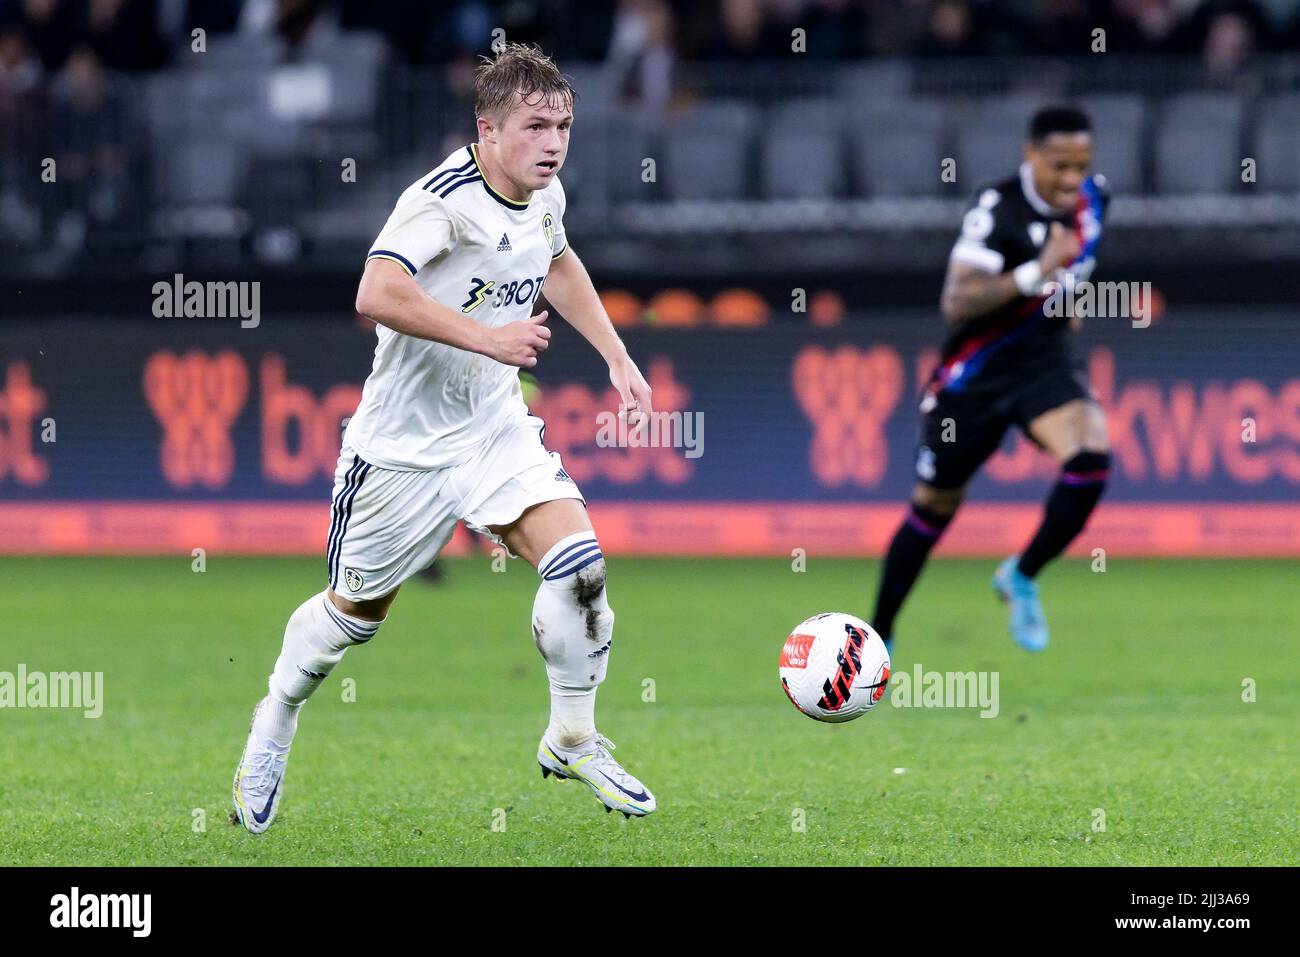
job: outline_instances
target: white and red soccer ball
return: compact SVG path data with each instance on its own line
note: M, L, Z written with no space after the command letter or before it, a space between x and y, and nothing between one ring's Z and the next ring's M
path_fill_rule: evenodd
M797 709L816 720L835 723L849 721L871 710L883 697L890 673L890 659L882 639L867 623L853 616L841 613L824 613L809 618L794 629L787 639L781 653L779 671L782 687Z

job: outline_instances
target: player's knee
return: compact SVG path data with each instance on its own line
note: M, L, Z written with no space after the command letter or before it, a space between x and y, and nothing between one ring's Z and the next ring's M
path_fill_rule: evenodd
M964 498L965 487L960 487L947 489L934 487L924 483L918 483L913 492L913 504L922 507L940 515L950 516L956 513Z
M336 609L347 615L369 622L379 622L383 621L391 604L395 597L396 590L378 598L361 600L351 600L329 589L329 599Z
M1089 452L1108 453L1110 447L1108 431L1104 415L1096 404L1080 402L1074 416L1066 423L1066 427L1057 429L1044 436L1046 442L1036 438L1064 464L1080 454Z
M1061 482L1073 485L1098 485L1104 487L1108 481L1111 462L1110 451L1082 450L1069 457L1062 465Z

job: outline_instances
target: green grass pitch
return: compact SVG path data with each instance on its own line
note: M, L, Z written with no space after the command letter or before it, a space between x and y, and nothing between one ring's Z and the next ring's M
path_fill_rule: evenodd
M867 614L877 563L809 558L805 572L793 573L788 560L610 560L611 601L618 617L610 673L599 694L597 719L627 765L656 792L660 811L645 820L607 814L581 783L543 780L533 758L548 708L543 668L528 631L536 573L518 560L495 574L487 557L451 561L442 586L407 583L379 637L349 654L303 712L277 825L259 838L227 824L231 776L289 613L322 585L322 562L209 556L206 572L194 573L189 555L168 559L0 559L0 670L103 671L105 712L97 720L62 710L0 710L0 751L5 809L0 818L0 865L337 864L1255 865L1292 863L1298 845L1300 605L1294 562L1112 561L1103 575L1078 560L1056 564L1042 578L1053 644L1038 657L1022 652L1006 637L1004 612L988 588L994 561L935 561L903 614L894 670L998 671L1001 713L892 707L888 697L867 717L834 727L798 715L780 690L775 667L785 635L804 617L825 609ZM1243 701L1244 679L1253 679L1256 701ZM355 701L344 701L345 679L354 679Z

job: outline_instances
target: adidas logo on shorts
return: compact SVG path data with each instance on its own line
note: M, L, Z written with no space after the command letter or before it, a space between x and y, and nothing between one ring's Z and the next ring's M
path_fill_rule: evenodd
M506 233L503 233L500 242L497 247L497 252L511 251L512 247Z

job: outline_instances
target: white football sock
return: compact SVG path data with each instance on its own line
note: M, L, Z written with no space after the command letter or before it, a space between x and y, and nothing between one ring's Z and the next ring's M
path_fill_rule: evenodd
M299 709L339 662L347 648L370 640L383 622L367 621L341 612L330 602L326 593L322 592L306 600L291 616L286 627L281 653L268 680L270 699L257 716L254 729L282 746L289 746L296 728Z
M288 747L292 742L297 727L298 715L303 704L288 704L270 695L255 719L255 726L260 736L268 739L281 747Z
M593 531L571 534L552 547L537 565L542 579L533 606L533 636L546 664L551 696L551 714L546 736L551 743L566 750L585 750L595 738L594 714L596 687L605 679L615 616L607 601L605 585L605 564Z

